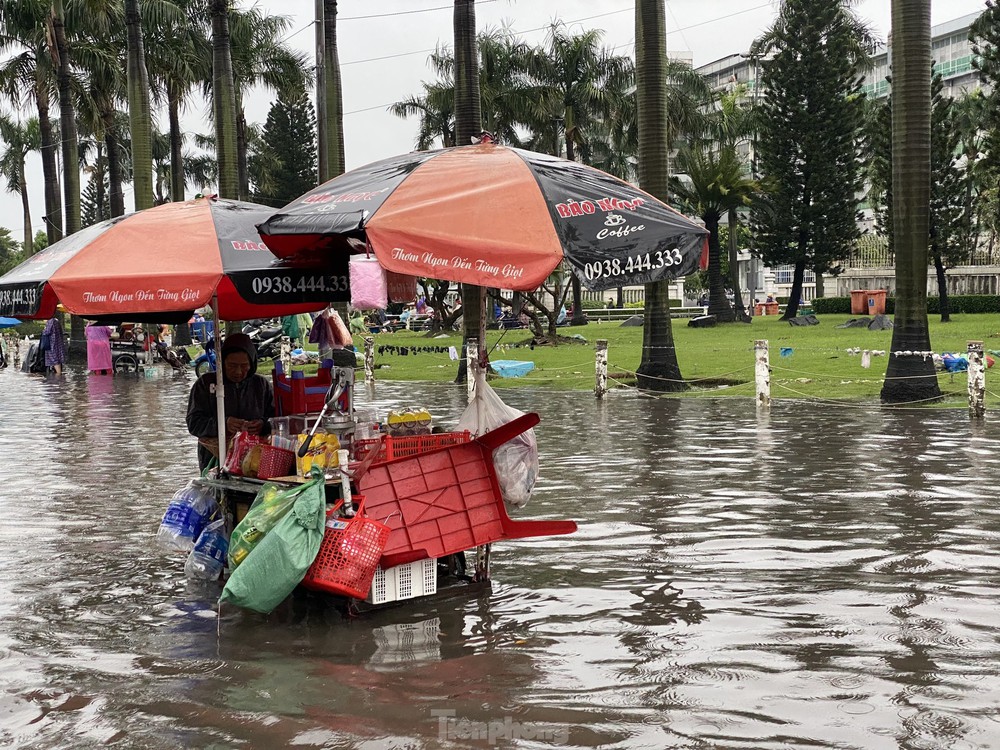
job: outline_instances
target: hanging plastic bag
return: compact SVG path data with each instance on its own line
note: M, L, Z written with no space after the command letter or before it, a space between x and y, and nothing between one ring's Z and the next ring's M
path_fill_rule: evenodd
M231 474L238 475L243 474L243 462L254 446L258 445L264 440L259 436L252 435L244 431L239 431L234 436L228 449L225 466L224 467L225 471Z
M190 551L209 519L217 513L219 506L211 492L192 481L173 496L163 516L156 535L157 543L165 549L173 551Z
M364 310L386 308L388 301L387 281L385 272L375 257L356 255L349 259L349 274L351 298L352 308Z
M506 504L512 508L522 508L527 504L537 478L539 470L537 443L533 428L494 449L493 460L502 495ZM476 396L463 413L457 425L457 431L467 430L475 436L484 434L520 417L523 413L505 404L487 382L484 370L480 369L476 374Z
M258 492L247 513L234 529L229 541L228 558L230 570L235 570L269 531L273 529L292 507L303 486L298 486L287 489L283 489L276 484L266 483Z
M310 481L292 490L295 494L291 508L256 545L240 566L232 572L220 597L220 602L229 602L245 608L264 613L270 612L287 597L302 580L318 554L323 537L325 517L325 481L321 473L316 472Z

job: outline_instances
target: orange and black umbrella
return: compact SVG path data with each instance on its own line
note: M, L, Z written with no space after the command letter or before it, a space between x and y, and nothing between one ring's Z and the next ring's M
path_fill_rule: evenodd
M257 227L265 243L278 257L301 257L324 250L347 251L350 239L368 241L384 269L400 273L516 290L536 289L564 258L587 289L598 290L680 277L697 270L707 257L707 231L659 200L628 183L586 165L543 154L487 143L426 152L415 152L380 161L341 175L290 203Z
M167 321L188 319L193 311L218 298L218 316L225 321L261 318L323 309L330 301L349 300L346 259L323 259L323 266L297 261L294 267L276 259L261 242L255 226L273 213L273 207L209 197L170 203L92 225L49 246L0 278L0 315L42 319L52 316L58 303L71 313L90 318Z

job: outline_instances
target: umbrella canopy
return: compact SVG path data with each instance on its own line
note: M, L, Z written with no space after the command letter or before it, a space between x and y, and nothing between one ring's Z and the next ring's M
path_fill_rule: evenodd
M22 322L18 319L9 317L0 317L0 328L7 328L17 326Z
M487 143L433 151L411 153L380 161L341 175L292 202L257 227L266 245L279 257L301 256L319 250L346 250L350 239L367 239L384 268L400 273L516 290L536 289L565 257L586 288L597 290L679 277L696 270L707 256L707 231L657 199L626 182L586 165L539 153Z
M92 225L47 247L0 278L0 315L47 319L59 304L73 314L95 318L183 320L218 296L218 316L225 320L242 320L317 310L331 302L349 299L346 259L333 258L311 263L297 262L294 268L276 259L261 242L254 226L273 213L273 208L250 203L206 197L184 202L170 203Z

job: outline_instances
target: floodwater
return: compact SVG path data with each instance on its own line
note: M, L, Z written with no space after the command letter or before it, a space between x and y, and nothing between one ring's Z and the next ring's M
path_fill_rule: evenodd
M170 495L195 473L195 450L182 422L190 378L31 377L8 368L0 376L0 748L542 748L1000 748L1000 508L998 504L1000 417L974 426L964 410L914 412L776 401L770 417L758 417L750 400L657 400L617 391L600 404L589 393L505 392L510 405L540 412L541 474L536 494L520 518L575 518L576 535L494 545L492 592L419 602L345 621L338 616L282 610L268 617L229 609L216 621L217 586L186 583L181 562L154 549L151 537ZM438 418L457 416L465 394L460 386L378 384L377 406L426 405Z

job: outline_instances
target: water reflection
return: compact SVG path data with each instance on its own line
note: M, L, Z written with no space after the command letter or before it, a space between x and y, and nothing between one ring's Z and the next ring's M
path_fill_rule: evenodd
M588 394L503 392L513 407L539 411L542 476L524 517L577 519L578 534L495 545L493 591L418 602L351 620L303 599L266 616L214 608L219 586L185 583L180 563L150 547L150 537L168 498L196 472L195 450L182 421L190 380L27 376L0 370L0 496L4 521L0 526L0 676L5 692L2 742L28 748L121 746L150 747L490 747L473 729L497 726L496 747L989 747L996 732L992 697L1000 687L995 629L1000 513L994 501L1000 439L995 421L971 424L965 411L924 413L775 402L770 414L758 414L751 401L652 399L618 393L601 403ZM458 417L465 387L379 384L375 393L357 392L361 407L425 406L437 415Z

